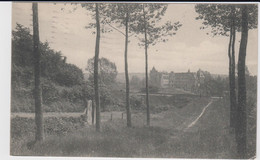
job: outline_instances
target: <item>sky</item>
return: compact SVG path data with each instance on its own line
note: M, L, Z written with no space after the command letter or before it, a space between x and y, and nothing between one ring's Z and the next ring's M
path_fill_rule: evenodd
M166 21L176 22L178 21L183 25L172 38L171 36L168 41L163 43L159 43L154 46L149 47L148 54L149 71L153 67L160 71L186 72L189 70L194 73L199 69L205 70L215 74L228 74L228 54L227 56L229 38L222 36L213 36L205 34L211 30L199 30L202 25L202 21L194 19L198 16L194 8L195 4L182 4L169 4L168 8L165 15L162 19L162 23ZM94 57L95 45L95 34L92 33L95 29L86 29L85 26L94 21L90 14L86 9L79 6L60 3L55 4L50 2L43 2L39 4L39 24L40 40L49 42L51 48L57 51L61 51L63 56L67 56L67 62L74 64L85 71L88 59ZM109 33L101 34L100 57L105 57L116 64L118 72L124 72L124 36L116 31ZM145 73L145 63L144 48L138 45L138 40L133 35L130 39L128 54L128 59L129 73ZM16 22L32 29L32 16L31 3L24 2L13 3L12 20L12 28L15 30ZM257 75L258 35L258 29L249 30L246 64L248 66L250 74ZM238 57L240 33L237 33L236 44L236 60ZM119 29L124 31L124 28Z

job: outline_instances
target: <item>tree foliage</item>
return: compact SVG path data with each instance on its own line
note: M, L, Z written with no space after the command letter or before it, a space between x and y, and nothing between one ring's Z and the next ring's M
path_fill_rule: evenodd
M235 23L235 29L240 32L241 30L241 5L235 4L197 4L195 7L196 12L199 14L196 18L198 20L202 20L203 22L202 21L203 26L199 29L205 29L211 27L211 34L214 36L218 35L229 36L229 32L231 28L230 25L230 16L232 16L232 7L236 8L235 9L235 14L232 18L234 19ZM257 6L256 4L249 4L249 21L249 29L257 28L257 18L258 13Z
M100 97L100 102L101 108L104 110L108 108L106 106L113 104L115 100L111 93L115 84L116 84L117 68L114 62L112 62L106 58L103 58L103 57L99 59L99 69L100 69L98 77L99 79L100 85L99 83ZM92 85L94 80L94 58L90 58L92 59L89 59L87 65L86 70L89 74L88 81L88 89L94 90ZM92 97L94 96L93 94Z
M179 21L175 22L168 21L162 25L158 25L161 23L162 18L165 14L167 10L168 6L168 4L154 3L151 3L147 4L141 4L143 8L143 10L137 18L139 19L139 22L134 23L130 25L137 34L144 34L146 28L147 32L147 45L154 45L159 42L166 42L170 36L172 36L176 34L176 32L182 25ZM145 44L145 39L138 36L140 40L139 46L144 46ZM145 18L144 20L144 16L145 14Z
M140 88L144 86L141 85L143 85L142 81L138 76L134 75L134 77L133 75L130 81L130 85L136 88Z
M117 68L114 62L112 62L108 59L103 57L99 59L99 77L101 84L108 85L110 85L116 82L116 78L118 71L117 73ZM88 79L93 82L94 66L94 58L92 58L88 60L86 70L89 74L89 78Z
M106 25L108 22L109 17L107 15L109 11L109 4L105 3L98 3L99 15L100 28L100 32L103 33L111 32L112 30L107 27L106 26ZM97 18L96 17L95 3L81 3L80 2L81 7L85 8L88 12L87 13L93 20ZM85 28L88 29L93 29L97 27L97 23L94 21L93 22L89 22ZM96 31L92 31L92 34L96 34ZM75 3L75 4L79 4L80 3Z
M60 85L67 86L72 86L81 84L83 80L83 73L81 69L72 64L69 64L65 62L61 52L57 52L50 48L48 42L43 43L40 41L39 48L41 55L41 66L42 74L41 72L42 77L46 78ZM27 76L33 69L33 52L32 45L33 41L30 32L29 28L25 27L21 24L17 24L16 29L12 31L12 73L13 79L12 77L12 82L17 83L17 79L15 78L22 79L23 83L27 83L32 82L31 76ZM26 75L24 76L18 76L20 75Z
M76 111L81 111L82 104L81 85L83 81L83 74L81 69L72 64L68 64L64 59L61 52L58 52L50 48L48 42L39 42L39 50L41 54L41 76L42 98L43 108L45 112L63 111L67 111L71 112ZM33 57L34 57L32 44L33 44L32 36L29 29L20 24L17 24L15 30L12 31L12 76L11 80L12 96L11 103L12 101L12 111L31 112L35 111L32 100L33 99L34 71Z
M33 50L32 46L33 46L32 36L30 33L30 32L29 28L27 28L20 24L16 24L15 30L12 31L12 61L15 65L20 66L32 66L33 64Z
M111 29L112 27L111 31L113 31L115 30L126 36L126 33L123 32L118 29L120 28L125 27L127 21L128 25L128 31L130 35L129 38L135 31L135 27L132 27L139 23L140 16L141 10L142 12L141 4L135 3L118 3L114 4L112 3L108 5L108 11L107 9L105 13L106 15L106 23ZM128 17L127 15L128 13Z

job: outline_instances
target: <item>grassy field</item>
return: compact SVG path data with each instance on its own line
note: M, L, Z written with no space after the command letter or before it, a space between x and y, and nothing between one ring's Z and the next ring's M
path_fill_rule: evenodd
M222 99L214 100L205 112L203 116L199 119L195 125L186 130L183 130L199 116L203 108L211 101L209 98L198 98L190 101L186 106L180 107L173 107L166 111L151 115L151 127L145 126L146 121L145 113L137 113L132 115L133 128L127 128L125 119L115 119L102 123L102 128L101 132L97 133L94 126L84 126L79 119L71 118L54 118L45 120L45 126L49 126L45 130L46 136L45 141L37 144L31 148L29 142L34 139L34 135L33 120L18 118L12 120L11 133L11 155L17 155L52 156L80 156L103 157L137 157L184 158L235 158L235 147L233 135L229 133L228 122L229 121L228 108Z

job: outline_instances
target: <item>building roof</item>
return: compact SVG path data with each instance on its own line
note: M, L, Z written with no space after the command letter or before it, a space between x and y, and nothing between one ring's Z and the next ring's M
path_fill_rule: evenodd
M196 78L195 77L195 73L191 73L190 71L190 73L186 72L184 73L175 73L175 79L188 79L195 80Z

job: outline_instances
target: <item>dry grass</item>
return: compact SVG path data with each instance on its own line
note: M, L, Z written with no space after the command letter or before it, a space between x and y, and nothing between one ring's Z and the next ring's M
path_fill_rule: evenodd
M126 121L121 119L117 119L103 123L101 132L96 132L94 126L77 127L78 129L72 129L63 134L58 134L49 132L44 142L36 144L31 150L27 149L26 144L34 137L30 134L23 135L21 140L12 141L12 155L26 155L49 156L70 156L107 157L126 157L183 158L236 158L235 151L234 139L233 135L229 133L228 122L229 118L228 113L228 108L222 100L214 101L205 113L193 127L184 132L183 128L193 121L198 116L202 109L209 101L208 98L194 100L186 106L181 108L173 108L167 111L152 115L151 123L151 127L144 126L146 117L143 113L136 114L132 115L134 127L130 128L126 128ZM63 124L64 128L77 125L78 121L70 122L65 120L60 120L59 125ZM58 128L54 124L53 128ZM56 122L57 120L52 120Z

